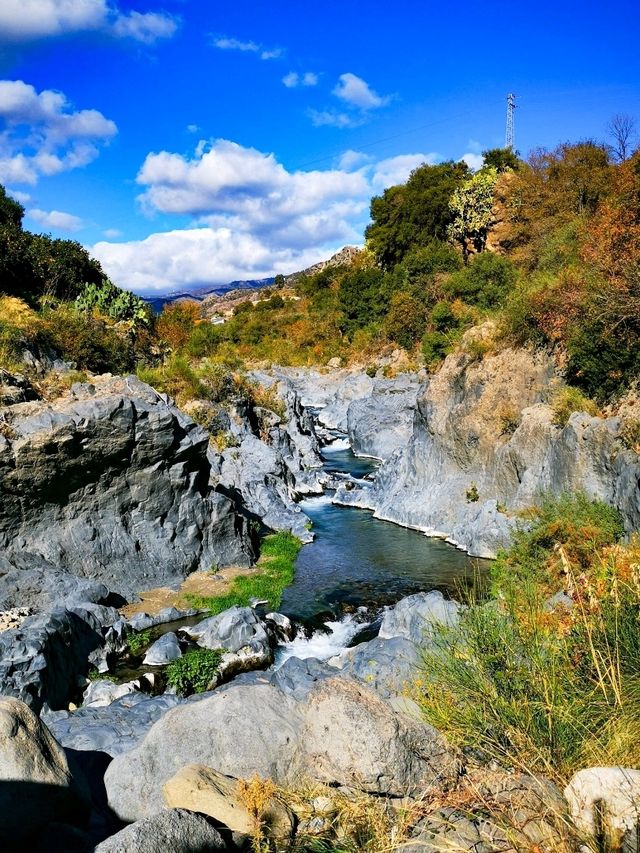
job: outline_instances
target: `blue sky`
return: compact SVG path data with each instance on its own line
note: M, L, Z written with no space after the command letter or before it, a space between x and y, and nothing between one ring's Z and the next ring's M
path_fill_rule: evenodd
M517 93L516 146L520 151L588 137L603 139L610 116L623 111L640 119L639 4L628 0L608 5L598 2L479 3L385 2L302 2L236 0L232 3L168 0L158 3L109 0L2 0L0 7L0 180L26 207L25 227L79 240L95 254L116 283L142 292L163 291L293 271L323 258L347 243L361 243L371 195L404 179L418 163L463 158L477 166L481 149L503 145L506 92Z

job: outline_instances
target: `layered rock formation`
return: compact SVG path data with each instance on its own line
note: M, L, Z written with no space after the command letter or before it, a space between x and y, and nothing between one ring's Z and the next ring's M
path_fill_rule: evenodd
M236 510L233 501L209 487L211 463L207 457L208 435L165 398L134 377L97 379L94 384L74 385L71 395L47 405L39 401L19 403L1 411L5 427L0 436L0 546L14 573L12 585L19 589L22 570L43 570L47 563L78 577L97 579L127 597L152 586L179 580L194 570L209 569L212 565L249 564L253 554L244 519Z
M550 357L524 349L506 350L480 358L463 351L449 356L440 370L425 384L418 398L412 434L406 446L397 449L380 469L373 485L341 487L336 494L336 502L373 509L377 517L444 537L477 556L491 557L508 542L516 511L537 504L542 493L582 491L619 509L629 532L640 527L640 458L621 441L619 420L573 413L564 427L557 425L549 399L558 383ZM365 419L353 429L368 434L372 426ZM475 337L490 333L490 329L471 330Z

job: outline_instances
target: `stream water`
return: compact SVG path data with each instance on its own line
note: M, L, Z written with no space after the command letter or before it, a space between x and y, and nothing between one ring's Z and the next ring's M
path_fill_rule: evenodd
M463 587L473 583L483 572L487 562L474 559L442 540L427 537L420 533L375 518L370 511L331 504L331 493L302 501L301 508L312 520L315 540L301 549L297 562L295 580L284 592L280 610L293 618L308 620L323 614L339 615L361 607L376 609L416 592L437 589L454 596ZM325 469L330 472L348 473L355 478L363 478L375 471L378 464L376 460L355 456L342 439L323 449Z

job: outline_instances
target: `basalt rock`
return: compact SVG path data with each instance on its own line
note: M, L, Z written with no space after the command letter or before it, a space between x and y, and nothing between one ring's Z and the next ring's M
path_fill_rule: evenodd
M207 457L208 435L164 397L134 377L102 377L89 384L74 386L71 394L52 403L19 403L9 408L11 430L0 434L0 545L9 561L21 568L41 568L43 559L62 571L107 583L109 588L128 597L145 588L182 579L192 571L217 565L250 563L253 553L245 522L229 498L209 488L211 465ZM35 565L28 566L31 554Z

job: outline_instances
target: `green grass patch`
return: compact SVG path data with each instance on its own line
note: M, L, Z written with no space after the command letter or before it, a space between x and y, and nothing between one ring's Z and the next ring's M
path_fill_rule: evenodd
M298 538L287 532L279 532L268 536L263 540L260 559L255 571L249 574L235 578L227 592L218 596L205 596L187 595L186 598L190 606L206 610L215 615L233 606L248 606L253 598L266 601L273 610L279 607L283 590L293 582L295 571L295 563L302 544Z
M151 629L147 629L142 631L134 633L128 636L126 641L128 650L132 655L137 655L147 646L151 643Z
M220 662L224 653L224 650L192 649L181 657L169 663L166 669L166 677L168 686L172 688L181 696L185 696L206 691L218 672Z

